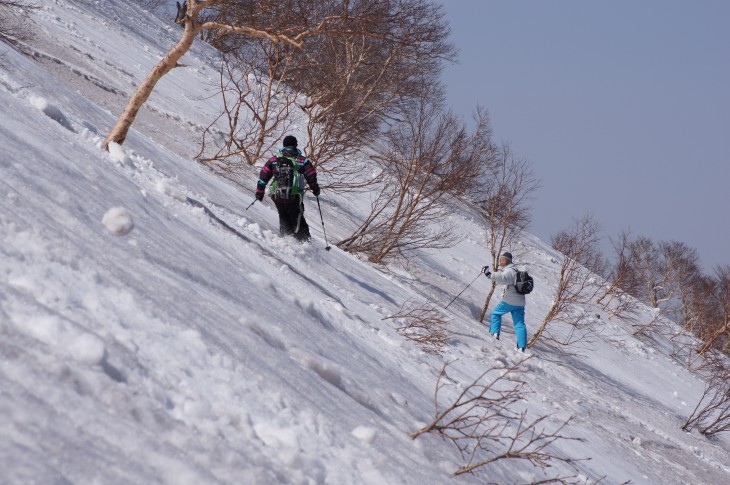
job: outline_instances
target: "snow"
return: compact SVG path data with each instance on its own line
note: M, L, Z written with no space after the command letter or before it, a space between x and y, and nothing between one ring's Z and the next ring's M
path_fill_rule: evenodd
M488 288L480 278L446 310L451 338L442 356L428 354L398 333L390 317L407 301L444 306L474 279L485 262L485 232L476 215L456 208L453 219L464 239L452 249L418 253L409 265L373 266L334 247L326 251L314 200L307 200L307 215L315 238L309 246L278 236L276 213L270 201L251 205L258 169L252 168L241 189L193 161L196 135L217 115L216 98L207 96L216 77L207 52L199 43L184 59L187 69L176 69L159 84L123 146L100 146L130 92L174 41L178 31L127 2L57 0L30 14L37 37L21 50L0 43L0 281L0 483L223 483L362 484L523 483L567 474L580 483L717 484L730 482L729 438L710 439L679 429L704 390L704 383L670 358L667 342L637 341L630 326L592 307L581 309L594 319L595 336L571 355L540 342L525 354L515 351L510 319L506 319L500 342L490 338L486 327L476 321ZM527 359L521 365L528 393L520 404L534 418L548 414L547 425L554 426L574 416L565 433L585 441L558 441L551 447L557 455L591 459L577 463L578 471L558 463L545 473L525 462L499 461L472 475L452 476L464 462L455 446L435 436L409 437L433 418L435 385L442 366L449 362L448 384L439 395L442 406L489 368L504 369ZM528 234L512 252L535 278L536 290L527 300L528 332L545 316L554 295L560 255ZM325 193L320 197L329 243L348 236L370 201ZM655 318L646 308L636 318L643 323Z
M42 97L36 96L31 96L29 99L29 103L50 118L72 132L73 130L68 120L60 108Z

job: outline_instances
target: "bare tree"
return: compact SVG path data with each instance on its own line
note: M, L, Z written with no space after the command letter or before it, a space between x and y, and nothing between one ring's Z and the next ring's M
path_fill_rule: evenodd
M703 342L697 352L702 356L712 349L730 355L730 265L716 266L714 276L707 279L704 290L707 297L703 303L699 303L701 307L695 311L702 314L703 325L699 330L698 335Z
M635 296L646 302L653 308L659 308L664 303L672 299L673 295L672 288L668 285L663 257L659 248L650 238L640 237L631 242L629 250L632 263L627 279L627 285L637 292Z
M489 164L489 170L483 184L475 188L479 208L487 227L487 244L490 255L491 265L494 271L499 270L499 255L507 248L511 246L531 222L530 210L527 204L532 198L534 191L540 187L540 181L536 179L530 162L514 156L509 144L503 143L500 148L484 147L489 150L494 150L494 163ZM483 321L496 287L496 282L492 281L479 320Z
M360 18L357 28L331 35L311 37L300 50L282 42L221 34L209 41L226 55L227 70L232 73L257 71L274 82L278 90L272 96L280 98L282 85L301 95L296 98L298 107L304 110L307 136L301 148L317 165L319 171L328 175L328 189L351 188L370 184L370 180L356 180L360 166L353 166L343 161L377 138L385 123L394 119L402 109L404 102L424 95L431 85L438 82L442 61L454 55L453 46L447 42L448 29L438 4L415 0L388 2L380 0L364 0L351 5L352 13ZM268 98L271 91L251 89L247 82L252 75L229 75L222 90L231 92L240 102L226 109L223 118L228 118L228 133L223 134L224 144L217 144L216 160L233 165L240 154L249 164L256 160L261 139L283 130L274 128L285 119L271 113L289 112L290 102L278 103L279 111L271 111L272 104ZM248 129L236 131L232 128L244 126ZM262 101L248 99L261 95ZM252 117L248 125L245 115Z
M455 195L477 181L487 167L488 153L473 149L477 140L487 139L489 127L484 113L478 111L475 115L473 131L469 132L464 123L451 113L445 111L443 105L443 92L435 86L432 91L421 98L412 101L404 120L386 133L387 148L375 158L382 166L380 193L373 198L370 215L351 236L337 243L345 251L368 253L370 261L378 263L385 258L421 248L442 248L452 246L456 241L447 218L453 208L448 204Z
M700 356L712 348L714 344L707 345L709 341L723 338L727 333L723 317L727 293L723 289L723 272L719 269L715 276L707 276L702 273L697 251L683 243L675 241L654 243L647 238L640 238L630 244L632 263L627 281L631 291L665 316L683 328L679 330L663 326L656 327L654 323L663 321L657 317L651 324L641 326L638 333L647 336L648 328L663 330L674 344L672 355L675 359L691 367L695 366ZM703 343L698 346L694 337L701 339Z
M632 270L632 263L630 250L631 238L629 230L621 232L616 240L610 239L614 250L615 261L605 275L607 282L605 289L596 300L611 316L618 318L625 318L635 315L638 309L639 303L632 295L638 294L637 281L630 277Z
M682 427L683 430L696 429L706 436L712 436L724 432L730 431L730 370L727 366L725 357L718 357L711 359L713 363L703 395L690 416Z
M599 240L600 225L589 215L574 221L570 228L552 237L552 247L563 254L563 260L561 265L557 290L549 310L539 327L528 342L528 346L532 346L543 334L551 322L558 320L569 325L569 333L560 340L552 339L562 345L569 345L586 337L584 332L590 324L580 307L593 301L599 289L595 281L595 275L602 270L604 261L597 248Z
M449 334L445 328L449 321L437 307L427 304L417 305L413 302L407 300L395 314L383 318L383 320L392 320L402 323L396 330L399 334L416 343L424 352L441 356L449 339Z
M519 378L528 358L506 369L492 367L463 389L450 404L444 406L439 401L441 392L447 384L448 376L446 372L448 364L443 365L437 381L434 399L434 417L430 423L410 435L413 440L426 433L439 436L455 445L465 461L464 465L453 473L457 475L473 472L499 460L525 460L544 471L556 462L572 463L577 461L551 451L550 446L560 440L583 440L562 435L563 430L570 422L572 418L567 419L550 432L545 429L544 422L550 416L542 416L530 421L524 411L520 412L513 409L524 399L523 388L526 384ZM566 477L553 477L549 481L556 483L566 483Z
M189 0L181 6L176 22L184 28L180 39L146 77L130 98L123 112L104 142L106 149L110 142L122 144L140 108L147 100L159 80L173 69L179 66L180 59L188 51L199 34L211 42L238 37L254 39L264 39L270 42L285 45L292 49L304 49L308 40L330 36L360 34L379 38L384 42L390 42L397 33L390 32L385 35L377 30L367 30L373 26L369 10L360 8L361 4L375 5L382 3L375 0L368 2L352 2L345 0ZM397 5L408 0L385 2Z
M302 59L298 62L299 72L293 76L292 85L299 91L307 94L307 101L302 107L307 113L308 152L317 162L317 169L327 174L330 189L349 189L358 183L359 167L342 162L379 137L383 128L410 114L404 107L413 100L430 94L432 85L439 84L443 61L452 59L456 54L453 46L448 41L449 30L440 4L419 0L408 0L397 2L370 1L361 3L361 8L367 11L371 24L367 31L381 32L381 36L351 35L318 39L316 48L295 52Z
M698 307L692 303L702 294L701 287L704 281L704 277L700 268L699 257L696 250L680 242L673 241L669 242L659 242L659 248L664 264L663 268L664 284L669 288L672 297L666 304L666 312L670 318L684 327L685 331L693 332L700 323L697 314L692 311L693 307Z
M704 320L704 279L699 268L699 260L695 250L680 242L662 242L656 243L645 237L639 237L626 243L630 264L626 266L625 274L621 282L621 288L656 310L650 322L639 325L635 335L649 337L648 330L659 331L674 342L675 348L672 355L678 360L687 363L692 361L694 353L694 344L685 332L680 332L665 324L671 321L678 323L689 330Z
M220 91L223 104L223 112L217 119L213 120L203 133L197 159L204 163L212 163L229 175L233 175L241 171L245 166L254 164L275 148L282 135L290 130L294 120L290 116L299 95L287 86L284 81L288 74L286 67L290 64L285 60L273 64L283 45L265 40L255 39L249 43L259 46L256 50L236 49L221 54L220 71ZM272 62L266 63L260 61L259 50L266 52L264 59ZM226 128L220 128L221 119Z

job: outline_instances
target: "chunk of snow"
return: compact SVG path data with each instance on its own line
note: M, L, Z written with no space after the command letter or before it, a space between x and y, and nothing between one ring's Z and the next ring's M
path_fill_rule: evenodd
M210 404L202 400L197 400L189 399L185 401L183 406L183 410L185 414L191 417L199 419L209 419L211 416L211 408Z
M112 160L123 166L132 167L133 169L134 165L131 159L120 145L114 142L109 142L108 148L109 154Z
M104 360L106 351L104 342L99 338L94 335L87 333L83 333L71 338L66 347L66 350L71 357L80 362L91 365L98 365Z
M352 430L351 434L365 443L370 444L374 442L376 435L376 430L372 428L363 426L359 426Z
M276 448L283 448L300 449L297 435L293 428L285 426L281 426L268 422L264 422L253 425L254 431L259 439L268 446Z
M58 349L61 353L70 357L79 362L92 365L100 364L104 360L106 353L105 344L99 337L81 330L68 322L54 315L27 315L19 313L12 316L17 327L24 333L50 346Z
M102 218L102 222L107 229L112 233L116 235L126 235L133 229L134 225L132 217L128 210L122 207L113 207L106 212Z

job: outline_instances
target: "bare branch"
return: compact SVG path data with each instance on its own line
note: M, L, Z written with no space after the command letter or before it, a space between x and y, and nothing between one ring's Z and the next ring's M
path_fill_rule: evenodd
M201 30L216 30L225 33L233 33L255 38L266 39L274 43L285 43L297 48L302 48L303 44L299 41L288 36L278 33L273 33L247 26L233 25L226 24L221 22L209 21L200 25Z
M541 184L535 177L530 161L515 157L509 144L503 143L499 149L488 145L483 148L491 153L488 171L480 182L469 190L471 197L475 199L487 227L487 245L490 256L491 266L494 270L499 270L499 255L508 247L512 246L521 233L529 226L531 219L530 211L527 205ZM489 292L485 300L479 320L483 321L497 284L492 282Z
M473 132L469 133L463 123L450 113L443 111L441 104L443 93L435 88L429 95L413 101L403 122L390 129L386 135L388 146L377 158L386 175L379 196L373 200L371 214L352 236L338 243L342 249L353 252L368 252L370 261L379 262L387 257L400 256L417 248L442 248L452 246L456 241L447 216L453 209L447 202L485 168L484 153L473 149L474 141L483 136L488 127L486 118L480 118Z
M407 301L401 307L397 313L383 318L383 320L393 320L403 322L402 326L396 328L397 332L418 345L425 352L441 356L449 339L449 334L444 327L450 322L437 307L427 304L417 305L413 302Z
M454 444L465 461L464 465L454 472L456 475L469 473L496 461L508 459L526 460L543 471L557 462L571 464L577 460L564 457L550 450L551 445L560 440L583 440L563 435L562 431L570 422L572 418L565 420L552 431L548 431L543 424L550 416L542 416L529 421L526 412L514 412L514 406L525 398L522 392L525 383L518 377L524 370L524 364L530 356L518 363L505 369L490 368L459 392L450 404L442 407L438 397L446 386L446 363L442 368L437 381L434 398L434 418L429 424L410 435L413 440L426 433L434 434ZM567 477L552 477L549 481L565 484Z
M438 11L441 7L415 0L388 2L365 0L355 3L344 0L206 0L190 0L182 5L175 22L184 28L181 39L144 80L130 99L123 113L104 142L106 148L110 142L123 143L140 108L146 101L159 80L174 67L191 46L198 34L226 54L255 42L260 46L278 46L278 57L271 61L286 59L301 67L284 78L281 70L275 69L272 78L286 82L293 89L310 97L313 103L308 106L328 107L327 98L318 98L308 87L328 84L329 78L341 82L335 71L316 71L322 65L310 60L325 59L327 54L323 48L331 39L364 40L369 53L379 46L381 53L393 50L400 53L401 58L420 61L422 72L435 72L432 68L454 51L446 41L448 31L440 15L426 16ZM402 62L387 64L387 75L372 78L369 87L389 85L388 89L365 89L356 83L346 83L349 95L338 106L346 106L355 94L367 93L367 103L350 104L357 107L357 116L367 118L370 113L378 113L373 119L374 127L384 119L388 102L387 92L399 84L405 85L413 70L406 76L398 75ZM369 56L365 61L356 63L357 72L366 72L365 66L379 66L377 57ZM334 112L326 108L332 119L343 119L348 110ZM326 88L318 93L328 93L332 100L343 92ZM317 112L315 118L323 119L323 112ZM221 159L223 153L217 153L216 160ZM325 153L308 153L319 157ZM342 145L329 143L329 147ZM282 67L274 62L273 67Z
M299 95L291 90L276 73L277 67L261 63L256 54L241 48L221 56L219 89L223 103L223 112L203 133L197 158L201 162L214 164L231 178L245 168L264 158L274 149L284 133L289 131L294 121L290 115L295 106ZM282 49L280 45L260 41L259 48L267 50L269 59L276 58ZM289 70L279 67L282 76L286 76ZM220 126L222 120L226 127Z
M569 345L587 337L586 331L592 322L581 307L591 302L594 298L599 288L596 284L594 271L601 266L602 258L597 249L600 226L590 215L575 221L569 229L560 232L552 238L552 246L563 254L557 290L550 308L543 321L530 340L527 346L532 346L543 334L550 323L554 321L560 321L569 325L569 331L566 337L559 341L554 339L558 344Z

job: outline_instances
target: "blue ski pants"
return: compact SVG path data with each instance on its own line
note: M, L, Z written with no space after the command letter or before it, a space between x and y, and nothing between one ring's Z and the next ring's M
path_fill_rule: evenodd
M524 319L525 313L525 306L514 306L501 301L494 309L491 314L491 322L490 333L500 333L502 316L507 313L511 313L517 339L517 346L521 348L526 348L527 344L527 332Z

